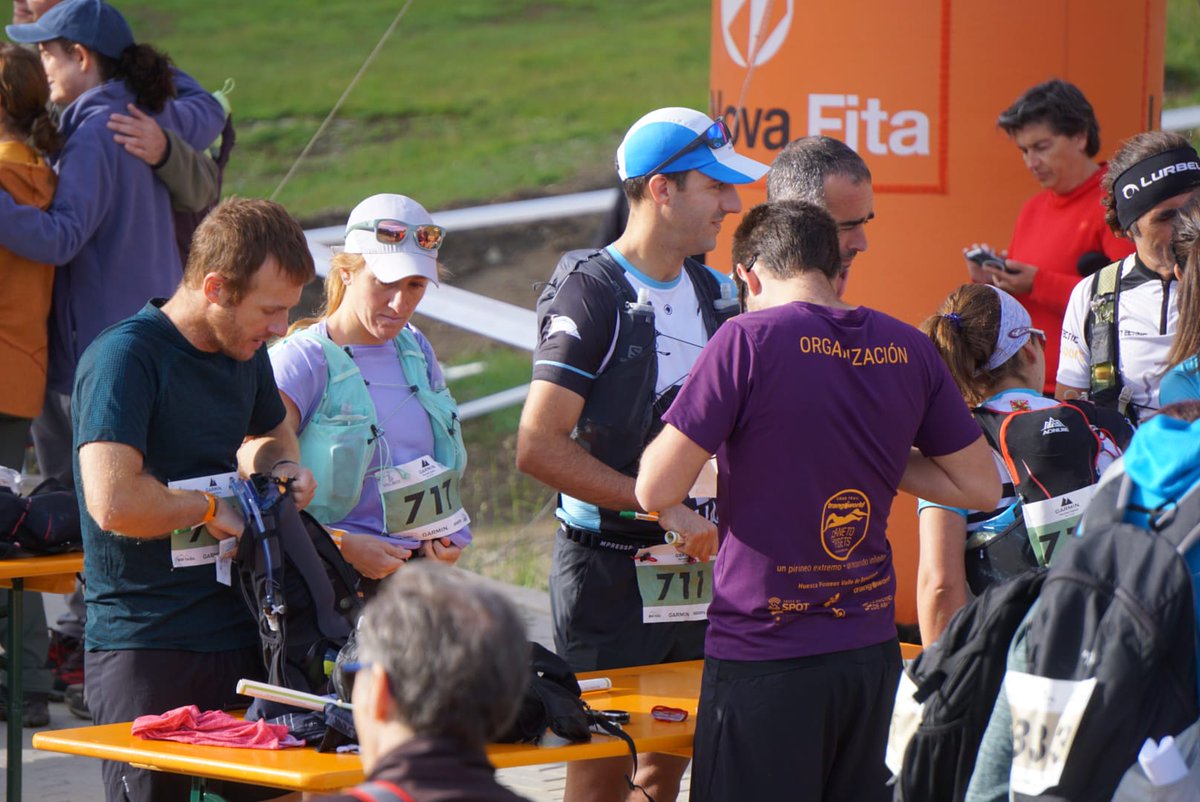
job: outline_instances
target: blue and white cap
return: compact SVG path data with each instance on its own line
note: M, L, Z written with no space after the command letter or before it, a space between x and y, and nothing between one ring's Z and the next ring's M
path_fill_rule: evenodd
M714 124L714 120L699 111L680 107L668 107L651 112L639 119L627 132L617 152L617 169L619 177L624 180L645 175L690 143ZM716 149L703 145L681 155L662 168L661 172L680 172L694 169L715 180L732 184L743 184L755 182L768 172L769 166L736 153L731 142Z

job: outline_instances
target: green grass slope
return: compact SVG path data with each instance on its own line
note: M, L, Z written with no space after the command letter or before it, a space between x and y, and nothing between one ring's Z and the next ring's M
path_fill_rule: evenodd
M649 108L675 104L703 107L706 102L709 7L703 0L416 0L313 152L277 198L301 218L348 208L366 195L385 190L401 191L434 208L539 192L547 188L609 185L615 146L628 123ZM251 196L270 195L400 9L401 0L209 0L122 1L138 38L165 49L179 65L214 90L229 76L238 82L232 98L240 142L226 180L226 191Z

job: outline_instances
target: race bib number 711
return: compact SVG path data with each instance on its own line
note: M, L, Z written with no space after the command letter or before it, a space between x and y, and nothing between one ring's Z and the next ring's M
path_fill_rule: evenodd
M697 561L667 545L657 545L640 550L634 557L636 574L643 603L643 623L704 620L712 597L712 563Z
M384 503L386 524L390 535L429 540L452 534L470 523L470 518L463 508L459 491L459 477L456 471L446 468L431 457L425 456L380 472L379 481Z

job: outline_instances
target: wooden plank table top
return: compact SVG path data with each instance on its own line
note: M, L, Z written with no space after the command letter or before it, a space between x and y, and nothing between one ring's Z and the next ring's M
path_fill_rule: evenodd
M133 737L130 722L35 733L32 744L38 749L123 762L139 767L214 779L231 780L298 791L330 791L354 785L364 780L359 755L318 753L314 748L261 750L192 745ZM702 660L653 666L619 669L581 674L579 678L608 677L614 685L610 690L585 694L585 700L595 709L619 709L629 711L632 721L623 727L642 751L665 751L690 754L699 692ZM616 737L595 735L589 743L547 747L522 744L494 744L488 747L488 756L497 768L627 755L627 745ZM662 722L651 719L650 709L657 704L687 709L689 715L685 722Z
M84 557L82 552L68 552L63 554L40 556L18 557L0 561L0 588L11 588L13 579L23 579L23 590L45 592L68 593L74 589L75 575L83 571L83 561Z

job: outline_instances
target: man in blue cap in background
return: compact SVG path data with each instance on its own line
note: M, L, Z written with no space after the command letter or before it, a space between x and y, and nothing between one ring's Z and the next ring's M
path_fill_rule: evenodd
M628 130L617 152L617 170L630 206L629 225L616 241L601 250L573 252L565 256L539 303L539 342L534 356L533 379L519 428L517 464L522 471L559 490L559 518L550 584L556 648L576 672L701 658L711 580L708 561L692 562L663 542L668 531L695 556L716 553L716 530L712 520L714 488L698 488L686 502L660 511L641 511L634 496L634 477L642 449L662 426L660 421L707 340L738 309L732 281L687 256L713 250L724 217L743 209L735 187L761 179L769 167L736 153L724 122L687 108L663 108L645 115ZM565 801L625 799L627 762L620 758L575 762L568 767ZM675 799L687 759L657 754L640 756L636 781L660 802Z

